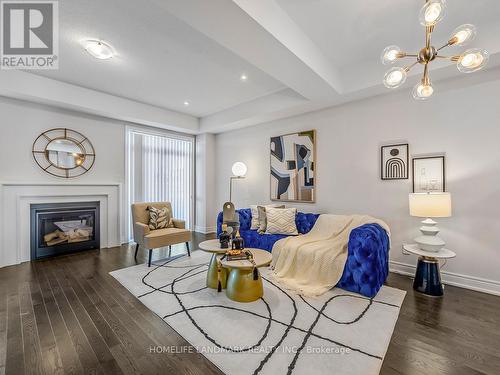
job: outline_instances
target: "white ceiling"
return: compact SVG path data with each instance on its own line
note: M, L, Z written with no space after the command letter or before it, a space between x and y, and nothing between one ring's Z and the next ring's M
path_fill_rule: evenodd
M395 44L407 51L415 53L423 47L425 39L423 28L417 17L424 0L383 0L371 1L353 0L349 1L313 0L277 0L278 3L315 44L324 52L335 66L343 68L357 62L376 63L381 51L388 45ZM477 26L479 31L474 45L481 45L488 43L488 48L498 49L500 40L494 32L499 30L500 2L496 0L454 0L447 3L446 16L436 27L433 36L436 47L444 45L456 27L466 23L471 23ZM494 47L489 42L495 42Z
M282 84L201 33L194 30L185 23L150 1L110 0L66 0L59 2L60 38L59 71L36 71L36 74L138 101L191 114L199 117L225 109L284 88ZM83 39L101 39L110 43L118 53L115 58L103 61L92 58L79 46ZM240 77L244 73L250 78L244 83L240 81ZM184 101L189 101L189 107L184 107Z
M60 2L60 69L55 71L35 71L36 75L49 78L135 101L166 111L173 110L196 117L199 132L220 132L390 92L381 83L385 68L378 58L384 46L395 44L410 52L415 52L424 45L424 28L418 23L418 12L424 0L351 0L347 1L313 0L65 0ZM454 78L461 85L469 85L489 79L500 79L500 0L455 0L448 1L447 16L437 25L433 38L436 48L445 43L453 29L463 23L474 23L478 29L478 36L471 46L484 47L491 53L489 71L466 76L459 73L452 64L433 63L431 74L439 96L439 83ZM109 61L97 61L84 52L79 43L86 38L101 39L112 44L119 54ZM409 92L421 73L421 66L417 66L403 89ZM145 111L141 106L132 117L136 122ZM453 55L465 48L454 48L445 54ZM249 77L247 82L240 82L242 72ZM0 84L7 73L0 72ZM59 97L56 105L65 106ZM192 131L192 120L184 118L189 123ZM183 105L186 100L191 104L187 107ZM166 113L161 113L151 124Z

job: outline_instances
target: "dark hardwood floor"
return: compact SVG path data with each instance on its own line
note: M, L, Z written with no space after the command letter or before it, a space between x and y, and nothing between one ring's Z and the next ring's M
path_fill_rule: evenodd
M219 370L200 354L186 352L164 353L154 353L155 346L179 348L188 345L186 341L135 298L112 277L108 272L136 264L133 246L123 246L119 248L92 251L0 269L0 375L41 374L140 374L220 374ZM444 298L429 298L413 292L410 278L391 273L387 285L408 291L382 369L381 374L500 374L500 298L447 285ZM208 236L196 234L191 245L193 249ZM155 259L165 258L167 253L155 251ZM146 253L140 250L140 262L146 262Z

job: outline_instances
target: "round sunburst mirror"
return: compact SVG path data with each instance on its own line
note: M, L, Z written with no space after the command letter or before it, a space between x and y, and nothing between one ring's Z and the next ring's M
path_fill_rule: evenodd
M84 174L92 168L95 160L95 151L89 139L79 132L65 128L54 128L46 131L38 136L33 145L32 152L35 160L42 170L54 176L64 178L73 178Z

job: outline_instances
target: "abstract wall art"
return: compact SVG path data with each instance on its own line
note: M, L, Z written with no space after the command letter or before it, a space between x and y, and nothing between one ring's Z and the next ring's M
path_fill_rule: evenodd
M432 192L445 192L446 187L445 184L445 156L433 156L431 157L416 157L412 159L413 193Z
M311 130L301 132L272 137L270 141L270 182L271 200L280 201L310 202L311 203L315 202L316 173L315 168L316 160L316 134L315 130Z
M381 180L393 180L408 179L409 171L409 144L397 144L393 145L381 146Z

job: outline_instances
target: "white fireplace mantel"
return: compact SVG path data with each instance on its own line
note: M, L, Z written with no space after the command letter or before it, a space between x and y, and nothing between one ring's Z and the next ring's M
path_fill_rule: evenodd
M101 248L118 246L125 241L124 224L122 184L113 182L107 183L52 182L23 182L0 182L0 267L16 264L30 260L30 205L36 203L84 202L89 201L100 201L100 220Z

